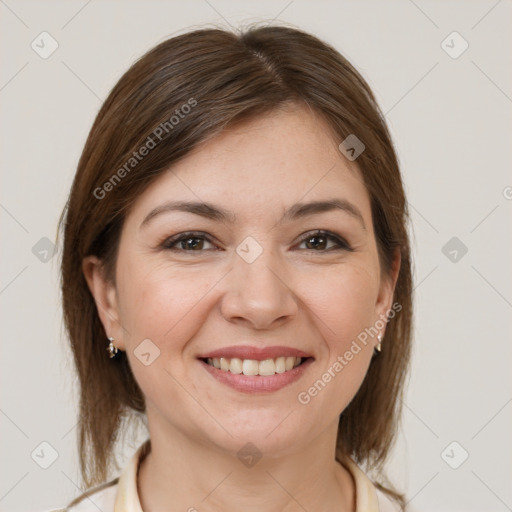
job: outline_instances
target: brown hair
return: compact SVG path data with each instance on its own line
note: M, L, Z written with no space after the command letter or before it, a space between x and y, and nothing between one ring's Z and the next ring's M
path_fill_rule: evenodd
M144 397L131 371L125 354L118 360L110 360L106 352L106 335L82 271L82 259L93 254L102 260L108 276L113 280L119 238L124 218L131 205L151 182L204 141L213 137L226 127L298 103L306 105L326 121L338 143L354 133L367 147L356 160L371 200L373 223L383 271L390 272L394 250L400 250L401 263L393 300L401 306L401 312L388 321L382 353L373 358L364 381L354 398L340 416L336 454L338 461L347 453L378 475L375 485L391 496L404 508L404 497L383 480L383 465L394 441L401 409L401 398L409 364L412 317L412 296L410 250L407 232L408 212L397 158L384 118L367 83L351 64L331 46L311 35L290 27L278 26L251 26L238 34L216 28L196 30L166 40L145 54L122 76L105 101L94 122L82 153L67 204L59 222L63 231L62 286L64 318L80 383L79 449L82 478L87 487L103 482L108 477L123 419L145 411Z

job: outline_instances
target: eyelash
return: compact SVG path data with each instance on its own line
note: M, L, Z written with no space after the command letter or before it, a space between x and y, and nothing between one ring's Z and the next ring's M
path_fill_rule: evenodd
M194 253L204 252L206 250L198 250L198 251L182 249L179 249L172 247L180 242L189 240L190 239L203 239L212 244L215 243L207 236L201 232L185 232L166 239L160 244L161 248L177 252ZM326 253L333 251L344 250L344 251L353 252L353 250L347 242L342 238L334 234L324 230L316 230L316 231L308 233L300 240L299 244L306 242L311 238L322 237L332 240L336 243L337 247L332 248L319 251L315 251L314 249L305 249L313 252Z

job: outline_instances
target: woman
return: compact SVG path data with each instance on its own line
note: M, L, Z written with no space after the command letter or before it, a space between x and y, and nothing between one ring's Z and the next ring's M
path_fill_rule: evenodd
M79 443L82 477L89 491L73 500L66 510L151 512L164 510L369 511L404 509L405 498L387 482L382 469L395 437L401 396L409 362L412 313L411 274L406 203L398 163L385 122L368 85L347 60L327 44L308 34L286 26L251 27L238 35L218 29L198 30L164 41L137 61L118 82L101 109L87 139L62 221L63 231L62 285L64 316L81 385ZM123 421L138 415L147 418L149 436L117 479L106 482ZM372 482L359 465L375 475Z

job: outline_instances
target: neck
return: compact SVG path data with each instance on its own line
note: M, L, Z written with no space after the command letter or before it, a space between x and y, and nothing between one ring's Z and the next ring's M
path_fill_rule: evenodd
M351 473L333 459L337 424L322 433L311 445L295 453L281 457L262 457L253 467L247 467L236 457L217 447L208 447L178 431L168 432L151 431L151 450L140 464L138 476L138 489L140 502L144 512L155 512L176 510L209 512L247 511L289 512L305 510L351 512L355 510L355 495L354 484Z

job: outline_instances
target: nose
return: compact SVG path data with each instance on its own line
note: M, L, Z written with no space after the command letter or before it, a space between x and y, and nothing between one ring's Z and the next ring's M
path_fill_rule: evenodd
M250 263L235 253L233 267L226 277L225 285L227 290L222 299L221 312L228 321L244 324L254 329L269 329L278 324L284 323L297 316L298 306L298 300L293 290L292 280L289 272L270 249L265 249L256 259Z

